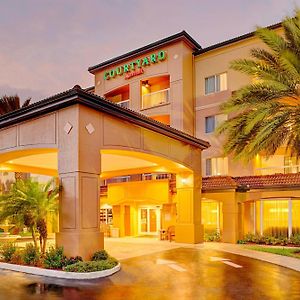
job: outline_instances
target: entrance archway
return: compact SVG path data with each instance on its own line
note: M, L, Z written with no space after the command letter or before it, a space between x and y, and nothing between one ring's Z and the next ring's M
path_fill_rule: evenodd
M57 152L57 170L61 187L59 232L56 236L57 244L63 246L67 255L73 256L78 255L88 258L95 251L103 248L103 235L99 230L99 187L102 164L101 155L119 155L126 152L126 156L131 158L131 164L134 160L144 161L151 165L136 165L136 169L151 168L164 168L168 170L175 170L177 182L177 207L176 242L197 243L203 241L203 232L201 224L201 207L200 199L201 178L200 171L201 151L209 146L207 143L134 112L123 108L97 96L85 92L77 86L71 90L40 102L24 110L17 111L7 116L0 117L0 162L13 165L15 159L19 166L37 168L36 161L31 155L50 155ZM22 164L18 160L25 156L33 159L34 163L30 165ZM125 169L103 171L103 176L111 176L113 172L121 174ZM41 149L52 149L48 154ZM39 169L48 169L44 167Z

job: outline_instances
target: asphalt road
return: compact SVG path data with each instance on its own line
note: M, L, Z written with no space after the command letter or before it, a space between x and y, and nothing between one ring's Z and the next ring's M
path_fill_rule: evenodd
M177 300L186 299L252 299L300 299L300 273L292 270L253 259L214 250L202 250L187 248L178 248L154 254L129 259L122 261L122 270L111 277L87 282L82 282L45 278L6 271L0 271L0 299L6 300L49 299L91 300L138 299L145 300L156 299L160 300L167 299Z

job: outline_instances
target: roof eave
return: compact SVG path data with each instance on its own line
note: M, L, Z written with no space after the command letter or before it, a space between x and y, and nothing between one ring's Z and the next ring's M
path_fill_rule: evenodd
M179 40L183 40L188 43L191 48L195 51L201 49L201 45L197 42L185 31L181 31L181 32L155 42L139 48L131 51L124 54L108 60L96 65L92 66L88 68L88 71L93 74L97 71L101 69L105 68L111 65L120 63L133 57L135 57L144 53L150 51Z
M0 129L5 128L36 117L47 114L72 105L79 104L85 105L100 111L102 111L146 128L197 147L203 150L211 146L208 142L201 140L170 127L131 110L124 108L110 101L91 93L86 92L76 85L73 89L67 91L41 101L32 104L25 108L20 109L4 115L0 116Z
M252 31L254 32L247 33L243 35L227 40L224 41L201 49L197 50L193 53L195 57L199 55L207 52L221 48L232 44L246 39L255 36L256 31ZM276 29L281 27L282 25L282 23L280 22L266 27L266 28L271 29Z

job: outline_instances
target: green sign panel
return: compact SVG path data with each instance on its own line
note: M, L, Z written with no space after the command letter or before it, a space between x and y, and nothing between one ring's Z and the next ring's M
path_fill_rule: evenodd
M125 74L125 79L128 79L134 76L139 75L144 73L143 68L144 67L152 65L165 60L167 58L167 54L166 51L162 50L157 53L154 53L150 55L145 57L131 62L110 70L104 73L104 80L108 80L116 77L117 76L121 76Z

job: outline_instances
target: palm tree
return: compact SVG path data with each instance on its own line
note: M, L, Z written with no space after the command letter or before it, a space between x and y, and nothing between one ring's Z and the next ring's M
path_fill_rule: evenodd
M225 154L231 153L237 159L250 160L257 154L263 152L268 156L275 154L277 148L284 147L290 156L300 157L300 11L296 11L294 16L285 18L282 23L283 35L278 34L273 30L265 28L258 28L256 34L267 47L267 50L260 48L251 50L251 59L239 59L231 62L230 68L253 77L253 82L239 89L221 108L224 113L231 114L232 118L226 121L217 129L217 133L226 133L227 138L224 146Z
M26 226L31 232L34 244L37 250L38 246L36 235L37 231L39 234L39 239L41 252L44 254L46 249L47 237L47 217L50 212L57 212L58 206L58 188L53 188L54 180L50 180L48 183L44 184L29 179L25 181L21 180L16 181L11 187L9 192L0 196L0 221L7 220L21 226Z
M31 98L26 99L22 105L19 103L21 102L19 96L15 95L13 96L9 96L5 95L1 97L0 98L0 115L1 115L26 107L30 104ZM16 180L23 179L23 180L28 178L27 173L15 172L15 178Z
M22 108L26 107L30 104L31 98L26 99L22 106L20 103L20 99L19 96L15 95L13 96L9 96L3 95L5 96L0 97L0 115L2 115L16 110Z

